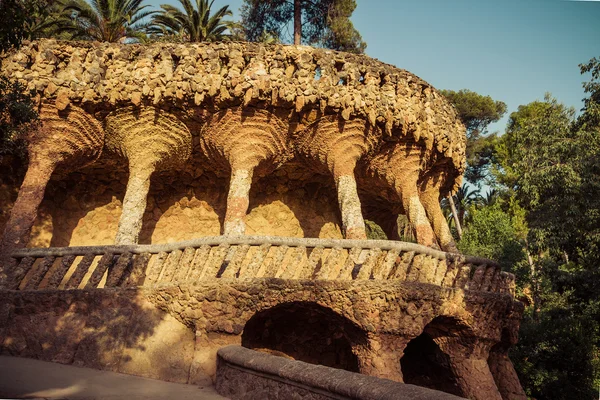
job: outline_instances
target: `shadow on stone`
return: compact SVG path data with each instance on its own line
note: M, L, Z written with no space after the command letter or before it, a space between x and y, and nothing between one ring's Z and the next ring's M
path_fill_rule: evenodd
M242 345L247 348L266 351L272 354L285 356L306 362L355 372L359 372L359 362L352 349L358 346L364 346L367 340L366 333L350 321L330 309L311 302L293 302L279 305L255 314L246 324L242 337Z

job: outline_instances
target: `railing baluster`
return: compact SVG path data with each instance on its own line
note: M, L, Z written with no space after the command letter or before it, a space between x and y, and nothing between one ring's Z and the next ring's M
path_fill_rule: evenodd
M282 262L290 247L284 245L276 248L272 258L267 264L264 269L264 271L261 277L275 277L278 269Z
M250 245L240 245L237 249L231 261L227 267L223 272L221 276L223 278L236 278L239 276L239 272L243 262L247 255L250 248Z
M355 247L349 251L349 254L339 274L338 279L349 280L353 280L353 272L356 265L356 261L360 256L363 251L361 248Z
M437 268L437 264L438 260L434 259L430 256L423 256L421 265L420 269L420 273L417 279L418 282L427 283L434 283L435 277L435 273Z
M226 255L229 248L229 244L222 244L213 248L211 251L202 275L199 279L208 278L215 278L217 275L217 273L220 269L220 267L224 261Z
M154 256L151 260L151 264L148 269L144 285L147 286L155 284L158 280L160 276L163 269L164 263L167 258L168 254L165 252L161 252Z
M383 261L379 264L379 268L377 268L373 275L374 279L382 279L384 280L389 279L390 275L395 264L397 262L400 251L399 249L392 249L387 252Z
M324 251L324 247L319 246L314 248L310 254L308 258L307 262L302 271L300 275L299 279L312 279L316 271L318 263L320 263L322 255Z
M307 260L307 256L306 254L307 250L305 246L301 246L296 248L291 259L286 268L281 274L281 279L296 279L300 272L304 268L304 264Z
M106 271L113 265L115 256L111 253L105 253L102 257L97 265L90 278L85 286L85 289L96 288L101 281Z
M468 264L464 265L464 264L459 267L459 272L458 270L457 276L454 283L454 287L460 289L464 289L470 278L471 270L471 266Z
M32 257L24 257L18 264L12 274L12 281L7 284L7 289L13 290L18 289L26 275L30 271L36 260L36 258ZM12 264L16 264L18 260L12 259ZM8 264L8 268L12 267Z
M269 251L272 245L269 244L264 244L259 246L254 255L251 261L245 269L240 269L240 278L245 279L251 279L255 277L258 271Z
M56 257L52 256L46 256L43 260L38 267L36 271L35 270L27 283L26 282L25 290L31 290L36 289L42 280L45 275L54 263Z
M188 276L194 257L195 253L195 249L192 247L186 247L184 250L182 255L180 259L172 281L177 282L181 282L186 280L184 279Z
M382 253L381 249L371 249L368 254L357 275L356 274L356 279L369 280L373 271L374 266L379 262L380 257Z
M84 256L77 266L66 285L65 284L65 289L77 289L81 283L84 277L88 271L96 256L95 254L89 253Z
M433 283L439 286L441 285L448 268L447 265L446 260L439 260L437 263L437 267L435 271L434 277L434 281Z
M331 250L329 255L323 264L321 269L317 273L315 279L329 279L333 272L344 250L340 247L336 247Z
M455 281L458 273L460 269L460 261L457 259L451 259L448 265L448 261L446 261L447 265L447 269L442 282L441 285L447 287L454 287Z
M405 281L407 277L407 273L412 263L415 253L416 252L410 251L403 254L401 258L397 263L394 270L390 275L390 279Z
M125 271L132 261L133 255L130 253L124 253L119 257L117 262L109 270L106 282L105 287L117 287L122 279Z
M164 266L163 271L160 277L157 282L160 284L167 283L171 282L176 272L180 260L183 253L181 250L174 250L168 256Z
M69 255L62 258L60 264L49 278L48 283L46 287L48 289L54 289L58 288L64 277L67 272L73 263L76 257L75 255Z
M211 249L210 245L204 245L196 250L193 262L186 280L193 282L197 281L204 272L204 268L208 260Z
M221 278L225 272L229 267L237 252L239 248L239 246L231 246L228 250L221 264L219 269L216 274L216 278Z
M474 273L472 277L467 283L465 287L465 290L479 290L481 286L484 276L486 269L486 267L487 266L484 265L476 267Z
M479 290L484 291L490 291L491 286L494 275L495 275L498 268L494 266L487 266L482 283Z
M151 257L151 253L142 253L134 257L133 263L130 275L127 279L125 286L128 287L133 287L142 286L146 277L146 270Z

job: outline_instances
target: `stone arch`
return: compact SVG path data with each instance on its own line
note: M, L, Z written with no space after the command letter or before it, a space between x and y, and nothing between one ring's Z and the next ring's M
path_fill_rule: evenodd
M242 346L253 349L261 350L306 362L355 372L359 372L359 362L357 353L362 348L367 346L367 333L349 319L328 308L313 302L288 302L258 312L247 321L242 336Z
M451 357L447 352L445 344L450 340L456 338L464 338L467 342L470 335L469 328L457 319L452 317L441 316L433 319L430 323L426 325L421 334L409 342L404 350L404 354L400 361L404 383L435 389L460 396L465 395L459 384L459 378L452 366Z

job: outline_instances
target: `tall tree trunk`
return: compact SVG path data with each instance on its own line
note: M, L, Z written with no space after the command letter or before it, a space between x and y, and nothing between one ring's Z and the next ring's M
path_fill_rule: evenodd
M301 4L301 0L294 0L294 45L301 45L302 29L301 13L302 11Z
M459 218L452 195L450 192L447 197L451 208L453 217L456 225L459 240L462 239L462 230Z

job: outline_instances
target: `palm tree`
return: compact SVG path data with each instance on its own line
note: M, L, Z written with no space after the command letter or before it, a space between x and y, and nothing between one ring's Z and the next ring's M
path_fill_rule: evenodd
M481 201L482 197L481 197L479 188L474 188L470 189L469 185L463 184L454 196L443 199L441 204L449 224L453 222L456 226L455 227L459 233L459 240L462 232L462 227L464 224L465 216L469 207L476 204Z
M214 41L221 41L229 36L223 32L232 27L232 22L222 20L227 16L233 16L229 6L224 6L211 16L211 10L214 0L208 2L208 0L196 0L195 7L190 0L178 0L185 10L183 11L176 7L165 4L161 5L162 10L153 16L152 23L148 30L149 33L159 35L178 35L183 36L185 41L193 42Z
M149 5L142 5L143 0L89 0L89 4L87 0L63 0L64 7L63 12L69 14L75 25L71 30L74 38L90 39L105 42L118 42L129 38L140 39L144 37L144 31L150 23L141 20L156 13L151 11L144 11Z

